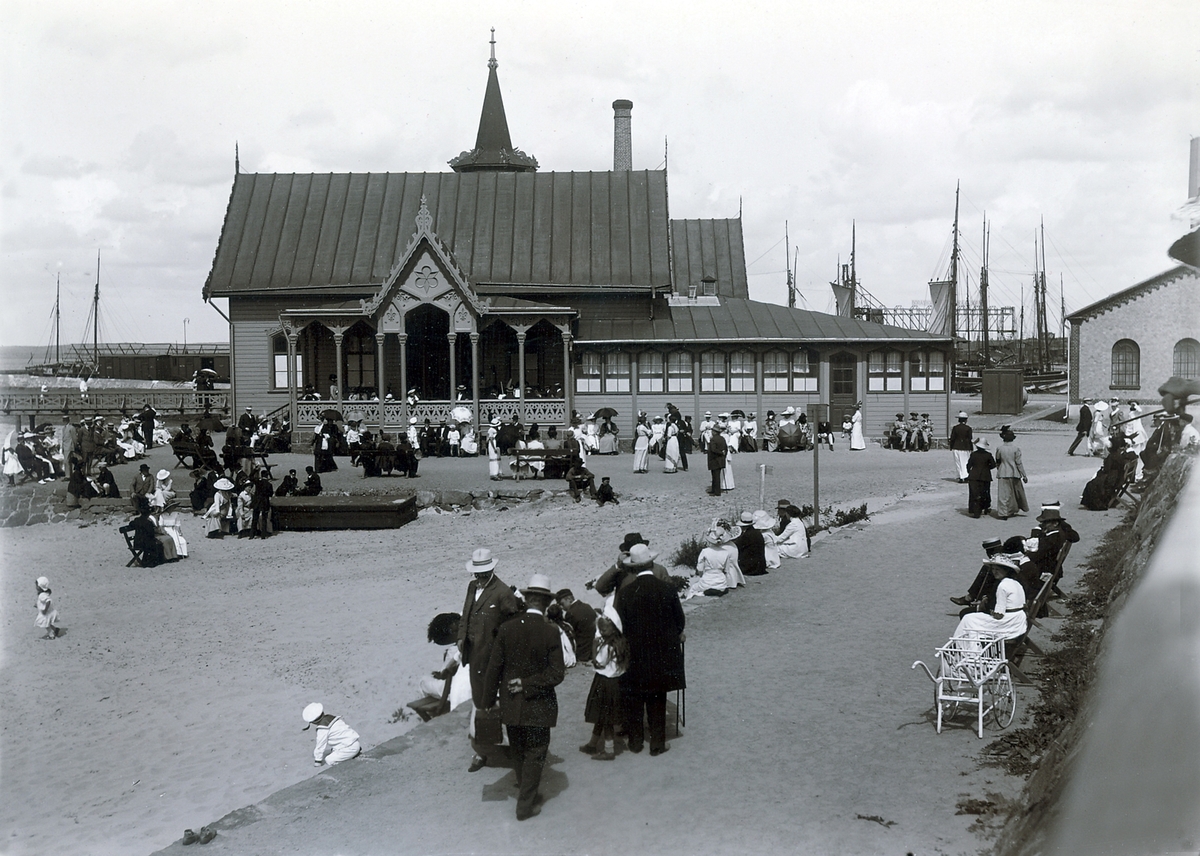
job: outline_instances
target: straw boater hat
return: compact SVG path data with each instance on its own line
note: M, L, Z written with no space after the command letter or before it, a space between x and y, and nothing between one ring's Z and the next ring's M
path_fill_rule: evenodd
M741 513L739 521L739 525L743 527L750 526L754 523L754 517L752 513L748 511Z
M165 479L170 477L170 471L164 468L159 470L156 474L156 479Z
M990 553L997 550L1002 546L1003 542L1000 538L991 538L982 542L982 546L985 551Z
M306 723L302 730L307 730L324 714L323 704L314 702L306 706L302 712L302 720Z
M623 568L630 569L646 569L652 567L654 559L659 553L651 551L647 545L643 544L635 544L630 549L628 555L621 557L620 564Z
M554 596L549 577L545 574L535 573L531 577L528 586L521 589L521 593L527 596L531 594L542 595L550 597Z
M964 411L960 411L957 415L958 420L965 420L968 418L968 414Z
M486 548L479 548L474 551L471 560L465 563L466 569L472 573L485 573L494 570L498 564L498 560L494 558L490 550Z
M221 478L214 484L214 488L218 490L230 490L234 488L234 484L226 478Z

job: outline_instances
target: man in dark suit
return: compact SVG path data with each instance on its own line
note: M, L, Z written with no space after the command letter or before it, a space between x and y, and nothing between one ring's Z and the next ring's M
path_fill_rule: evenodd
M506 726L514 758L519 793L515 817L520 821L539 814L542 800L539 787L550 740L550 731L557 723L558 704L554 687L564 680L565 669L559 631L556 626L545 618L545 612L554 597L548 576L534 573L527 588L521 590L527 605L526 612L500 626L492 647L483 683L484 707L491 708L499 697L501 722Z
M1077 425L1077 435L1070 447L1067 454L1072 457L1079 444L1087 438L1091 431L1093 420L1093 415L1091 410L1085 402L1080 408L1079 419Z
M765 540L761 531L754 526L753 514L749 512L743 512L739 521L741 532L733 541L738 549L738 561L743 574L747 576L764 575L768 573L765 555Z
M707 493L713 496L721 496L721 474L725 467L728 446L723 434L718 430L714 430L708 444L707 455L708 468L711 475L711 486Z
M596 627L596 610L590 606L575 599L572 591L568 587L556 592L555 598L564 611L565 619L575 633L575 649L578 663L592 660Z
M474 550L471 560L464 567L475 576L468 585L457 637L462 664L468 665L473 702L477 710L488 707L484 690L484 676L488 666L492 647L500 624L518 612L517 601L510 588L493 573L498 563L486 547ZM487 760L483 745L476 743L474 756L468 769L473 773L486 765Z
M258 419L254 414L251 406L246 406L245 410L238 420L238 426L245 441L248 442L250 437L257 431L258 425Z
M614 604L623 626L623 632L630 649L629 667L619 680L625 716L626 735L630 752L641 752L644 740L643 712L648 720L650 753L654 757L669 750L666 740L666 696L669 691L686 688L682 645L685 620L678 596L671 585L655 577L653 571L654 555L644 543L632 546L628 556L621 559L623 566L637 575L633 582L618 589Z
M153 448L153 434L155 425L156 411L149 402L145 402L143 408L139 411L138 418L141 425L141 431L146 449L148 450Z

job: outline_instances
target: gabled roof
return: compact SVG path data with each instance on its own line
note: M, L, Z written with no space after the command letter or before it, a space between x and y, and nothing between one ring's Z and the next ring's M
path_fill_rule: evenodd
M320 289L326 291L382 284L410 238L423 195L433 216L432 232L446 245L472 284L574 286L587 290L609 286L670 287L666 177L664 170L623 172L302 174L237 174L212 267L204 289L205 298Z
M656 301L654 319L609 319L586 316L580 319L576 343L583 344L626 343L667 344L680 341L724 343L744 342L839 342L868 341L943 344L951 342L951 338L924 332L744 299L722 297L718 305L671 305L665 300Z
M1200 279L1194 270L1185 265L1181 265L1116 293L1083 308L1067 316L1067 320L1076 323L1094 318L1103 313L1126 304L1164 286L1183 280L1191 279L1193 288Z
M716 278L716 293L723 297L748 298L748 291L741 219L671 220L671 227L675 292L687 295L689 286L698 285L705 276Z

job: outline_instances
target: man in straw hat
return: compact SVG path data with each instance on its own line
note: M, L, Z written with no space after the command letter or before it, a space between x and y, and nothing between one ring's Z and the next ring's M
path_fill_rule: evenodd
M949 446L954 459L956 476L960 484L964 483L968 478L967 463L974 446L972 428L967 424L968 414L964 411L960 411L957 416L957 422L949 431Z
M495 572L498 562L487 547L474 550L470 560L465 563L465 569L474 576L468 585L457 636L462 663L468 666L474 706L477 710L490 706L485 702L484 675L489 663L492 646L500 624L518 611L518 603L510 588L497 577ZM486 765L486 749L476 742L474 756L468 770L474 773Z
M724 434L719 430L713 430L707 444L707 462L711 478L711 485L707 492L712 496L720 496L722 488L722 475L725 469L728 447Z
M484 707L491 708L499 698L500 716L506 728L516 763L515 770L519 792L516 809L516 820L522 821L538 814L542 800L539 787L550 740L550 731L557 723L558 704L554 687L564 680L565 668L559 630L544 615L554 596L548 576L535 573L521 592L526 602L525 613L503 624L496 633L483 682Z
M1066 543L1078 543L1080 536L1061 515L1061 504L1056 501L1042 504L1040 515L1036 519L1039 525L1040 532L1037 536L1037 545L1035 549L1026 553L1034 567L1034 573L1030 575L1033 582L1040 588L1041 576L1053 573L1056 568L1059 554Z
M626 734L630 751L637 753L643 749L645 735L643 715L648 719L650 754L655 757L669 750L666 740L666 696L669 691L686 688L682 645L685 620L678 596L672 586L653 575L654 555L644 543L631 546L628 556L621 559L623 567L637 574L632 582L618 589L614 604L622 623L630 651L628 670L619 678L624 709Z

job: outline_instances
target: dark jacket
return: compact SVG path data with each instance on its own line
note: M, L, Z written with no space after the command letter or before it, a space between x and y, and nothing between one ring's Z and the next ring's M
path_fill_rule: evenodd
M968 480L990 482L992 481L991 470L996 467L995 459L988 450L980 448L976 448L969 457L967 463Z
M596 626L596 612L592 607L576 599L565 611L565 619L574 632L577 659L581 661L592 659Z
M651 573L640 573L634 581L618 590L614 604L623 625L623 633L631 650L629 667L619 680L623 689L631 692L648 693L668 692L686 687L682 644L679 638L685 627L685 620L678 596L670 585L658 579Z
M1079 414L1079 420L1077 426L1077 433L1086 435L1090 432L1093 422L1093 415L1090 408L1086 404L1081 406Z
M708 468L710 471L723 469L726 463L727 447L727 443L722 434L718 431L714 429L707 450L707 456Z
M483 682L483 707L491 707L499 697L501 721L506 725L553 727L557 724L558 705L554 687L563 681L565 672L560 633L556 625L537 612L527 612L501 625L492 646ZM520 677L522 684L521 692L513 694L508 691L508 681Z
M738 548L738 559L741 570L746 576L763 575L767 573L764 538L761 531L751 526L743 526L741 534L732 541Z
M489 664L491 649L501 623L518 612L518 604L510 588L493 573L477 600L475 594L479 583L473 578L468 585L459 627L458 640L462 645L462 662L469 665L473 698L477 707L486 707L483 690L484 674Z
M960 422L951 427L949 434L949 446L952 451L970 451L973 447L973 432L970 426L964 422Z

